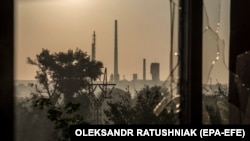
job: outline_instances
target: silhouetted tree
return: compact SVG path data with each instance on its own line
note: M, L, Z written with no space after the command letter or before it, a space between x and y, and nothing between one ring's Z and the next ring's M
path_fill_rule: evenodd
M41 141L51 141L55 140L56 135L54 134L55 130L51 121L46 117L47 113L47 112L43 110L37 109L31 106L31 100L28 98L17 98L15 102L15 141L34 141L32 140Z
M203 101L203 123L206 124L227 124L228 122L228 109L229 105L228 100L228 89L226 85L222 85L222 84L218 82L216 85L211 85L208 87L204 87L203 96L202 95Z
M135 116L134 118L133 100L131 97L131 95L129 93L119 89L114 89L112 93L112 96L111 100L107 101L108 108L105 110L104 111L105 114L107 118L106 123L109 124L133 124L134 120Z
M43 92L45 91L49 97L49 98L53 98L54 102L56 102L59 96L55 96L55 94L59 94L64 96L64 102L66 103L72 101L73 96L77 93L87 88L87 87L91 80L96 80L102 74L102 70L103 64L98 61L91 61L89 57L86 52L81 51L80 49L76 49L76 51L70 50L69 49L66 53L62 52L56 53L51 54L48 49L42 49L42 52L36 56L36 61L29 58L27 60L29 64L37 66L38 68L37 74L35 78L37 79L42 88Z
M156 106L162 99L163 97L160 91L161 87L160 86L156 86L150 87L147 86L138 92L136 105L135 108L136 113L135 111L136 116L135 121L136 124L175 124L177 121L176 114L172 111L167 111L165 108L161 114L157 116L153 113L153 110Z
M85 118L86 114L90 114L91 103L86 95L88 92L88 87L91 82L99 78L102 73L102 69L103 65L102 62L96 61L92 61L85 51L84 52L79 49L74 50L69 50L65 53L63 52L55 53L51 54L49 50L45 49L42 49L42 52L36 56L36 59L27 58L28 64L34 65L38 67L37 73L35 78L39 84L29 85L36 88L32 95L31 100L35 108L38 108L47 112L47 118L54 123L56 129L57 129L59 136L58 140L69 140L69 126L73 124L88 124Z
M155 86L150 88L147 85L146 87L140 90L137 94L137 95L136 99L132 99L126 95L125 94L121 95L121 96L123 100L111 102L107 104L111 107L109 109L105 111L105 113L109 120L113 122L115 124L174 124L177 122L176 113L175 115L173 111L168 112L165 108L164 111L158 116L157 116L152 112L155 107L161 100L163 98L160 92L160 88L159 86Z

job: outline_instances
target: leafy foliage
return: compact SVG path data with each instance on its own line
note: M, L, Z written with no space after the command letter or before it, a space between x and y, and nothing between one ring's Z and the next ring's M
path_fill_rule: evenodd
M108 124L112 123L113 124L133 124L135 116L134 118L134 116L133 101L130 94L126 92L119 89L114 89L112 93L112 99L111 101L107 101L108 109L104 110L104 112L107 118L106 123Z
M36 60L32 60L31 58L28 58L27 61L29 64L34 65L38 67L36 78L41 86L43 90L45 90L49 97L52 97L57 93L63 94L64 96L65 103L71 101L74 94L79 91L87 88L87 84L89 84L91 80L95 80L101 76L102 72L101 68L103 67L102 62L96 61L91 61L89 57L86 52L81 51L80 49L76 49L76 51L70 50L66 53L62 52L56 53L51 54L48 49L43 49L41 53L36 56Z
M26 141L30 140L43 141L52 141L56 140L57 137L58 139L58 134L55 133L55 130L51 121L46 117L47 113L47 111L31 106L32 102L33 101L29 98L18 98L15 103L15 130L15 135L16 141Z
M35 87L35 91L32 94L31 100L33 108L37 110L45 111L47 119L48 119L53 123L58 135L57 138L59 141L69 140L69 129L70 125L77 124L89 124L84 117L88 117L91 112L91 104L86 92L88 88L88 84L95 80L99 78L102 73L102 69L103 65L102 62L90 60L90 57L84 52L78 49L74 50L69 50L65 53L61 52L51 54L48 49L43 49L41 53L37 55L35 60L28 58L27 61L29 64L34 65L38 67L36 77L38 84L30 85L31 87Z
M229 105L228 100L228 95L227 86L219 83L215 84L217 85L212 85L204 88L203 97L203 123L206 124L227 124L228 122L228 113L229 113L228 109Z
M138 124L175 124L177 119L175 113L172 111L168 112L165 108L164 111L158 116L156 116L153 112L154 107L158 104L163 97L161 94L160 89L162 88L159 86L155 86L150 88L147 86L140 91L139 90L137 101L135 108L136 114L136 119L135 123Z
M159 86L155 86L150 88L146 87L141 90L137 93L137 99L132 99L125 94L125 91L122 96L121 94L122 99L123 100L119 101L109 102L108 104L110 108L110 109L106 110L105 113L109 120L113 122L115 124L172 124L176 123L176 115L172 112L167 112L166 109L158 116L156 116L153 112L154 107L158 104L162 97L161 93L159 92L160 88Z

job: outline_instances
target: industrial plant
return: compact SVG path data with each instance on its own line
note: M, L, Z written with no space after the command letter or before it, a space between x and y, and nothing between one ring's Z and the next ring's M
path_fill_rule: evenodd
M129 92L133 92L133 90L138 90L146 86L151 86L160 85L164 82L160 81L160 63L156 62L152 62L150 65L150 69L149 73L151 74L151 78L147 79L146 76L147 71L146 68L147 68L146 63L146 59L144 58L142 58L143 62L142 63L143 65L142 70L143 78L141 79L138 78L138 74L134 73L133 75L132 73L132 80L130 81L126 80L124 76L123 79L120 79L119 70L118 72L119 67L118 60L118 22L116 19L114 22L114 68L113 72L110 76L109 83L113 83L116 84L116 88L118 88L129 91ZM92 51L92 60L95 60L96 54L95 55L96 49L96 35L94 30L93 34Z

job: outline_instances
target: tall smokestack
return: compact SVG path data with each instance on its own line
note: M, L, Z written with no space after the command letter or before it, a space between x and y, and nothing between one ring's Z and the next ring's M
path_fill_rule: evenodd
M117 24L117 20L115 20L115 32L114 47L114 82L115 82L119 81L118 66L118 33Z
M96 39L95 30L93 34L92 48L92 61L96 60L95 59L95 55L96 45Z
M146 78L146 59L143 59L143 79L145 82Z

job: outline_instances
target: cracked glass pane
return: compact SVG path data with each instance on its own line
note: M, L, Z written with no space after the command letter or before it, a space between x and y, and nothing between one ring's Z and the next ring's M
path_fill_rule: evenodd
M178 78L179 72L179 62L178 58L179 54L178 45L178 34L179 18L178 16L181 9L179 6L179 1L177 0L171 0L169 1L170 5L170 42L169 63L169 74L167 78L164 82L161 88L161 92L164 97L163 98L154 109L154 113L158 116L164 109L167 109L167 112L171 112L175 114L176 122L177 125L179 122L178 115L180 111L180 103L179 99L180 97L178 84L179 82L179 76Z
M229 23L230 1L220 0L203 0L203 61L203 94L203 124L228 124L228 88L229 71L227 63L228 61L227 55L228 57L229 28L228 23Z

